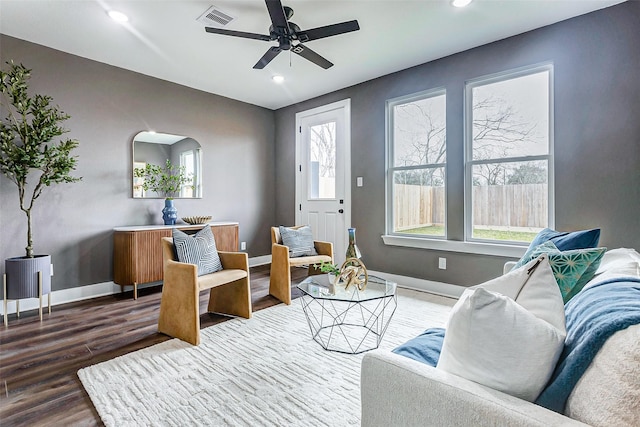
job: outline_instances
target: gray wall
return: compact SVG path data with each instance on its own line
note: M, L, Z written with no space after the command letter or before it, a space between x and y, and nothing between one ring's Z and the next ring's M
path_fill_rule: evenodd
M150 143L148 142L136 141L133 153L134 161L153 164L163 166L166 162L166 160L171 158L172 146L167 144Z
M352 225L357 228L357 240L367 267L375 270L461 285L472 285L496 276L501 272L504 258L385 246L380 238L385 229L385 100L432 88L445 87L447 92L447 168L448 186L447 199L449 238L463 240L462 210L463 206L463 93L465 81L476 77L548 61L554 63L556 229L567 230L597 227L602 229L601 246L640 248L640 102L640 2L632 1L431 62L276 111L276 223L290 224L294 221L295 113L343 99L351 98ZM438 256L447 256L447 271L436 268ZM363 176L365 187L355 187L355 178Z
M81 183L60 185L47 189L37 201L34 211L34 244L36 253L51 253L54 264L53 290L63 289L112 280L112 227L127 225L162 224L163 201L156 199L133 199L131 186L132 166L132 139L139 131L152 129L157 131L191 136L203 147L204 197L198 200L175 200L179 216L210 215L215 219L240 222L240 241L247 241L249 256L270 254L269 228L274 222L274 115L273 111L178 85L78 57L6 36L0 36L1 63L12 59L33 69L31 88L36 92L51 95L56 103L72 117L65 126L72 131L67 136L79 139L77 176L83 176ZM0 259L23 255L26 244L26 216L19 210L16 186L4 176L0 176ZM1 263L0 273L5 271Z

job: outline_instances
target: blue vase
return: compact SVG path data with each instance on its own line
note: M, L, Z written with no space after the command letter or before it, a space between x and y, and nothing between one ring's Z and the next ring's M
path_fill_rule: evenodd
M164 224L167 225L174 225L176 221L177 217L177 209L175 208L173 199L165 199L165 206L163 210L162 209Z

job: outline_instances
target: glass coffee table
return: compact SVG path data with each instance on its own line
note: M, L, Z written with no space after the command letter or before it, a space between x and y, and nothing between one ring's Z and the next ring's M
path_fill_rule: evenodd
M369 275L367 287L362 292L353 286L345 290L344 285L330 286L328 275L322 274L308 277L296 286L302 291L301 302L313 339L326 350L351 354L356 354L378 348L397 306L396 283Z

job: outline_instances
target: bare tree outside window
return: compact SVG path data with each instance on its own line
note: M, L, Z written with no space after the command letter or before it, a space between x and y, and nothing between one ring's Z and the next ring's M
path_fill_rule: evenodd
M465 211L472 239L528 242L541 229L549 224L548 212L550 172L550 67L542 67L538 70L472 83L468 88L469 113L467 117L471 139L468 143L467 156L470 200ZM446 111L446 97L443 91L434 91L388 101L390 163L389 168L391 217L391 232L396 233L439 237L446 235L445 221Z
M393 143L392 149L393 155L391 172L393 200L393 232L439 236L445 236L445 191L446 135L446 97L442 91L392 103L389 112L393 126L391 131Z
M467 212L467 220L471 222L471 235L473 239L491 240L530 241L537 232L548 225L549 143L549 122L550 100L549 69L542 71L491 81L486 83L478 82L470 86L472 131L470 170L471 190L471 212Z

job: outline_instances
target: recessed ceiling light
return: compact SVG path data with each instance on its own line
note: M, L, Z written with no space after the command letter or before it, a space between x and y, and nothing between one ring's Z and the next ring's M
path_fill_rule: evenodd
M108 13L109 17L115 21L121 23L127 22L129 20L127 15L121 12L113 10L109 10Z
M468 5L473 1L471 0L452 0L451 2L452 6L462 8L460 7L464 7Z
M272 79L274 82L279 84L284 82L285 79L284 78L282 75L274 75L272 78Z

